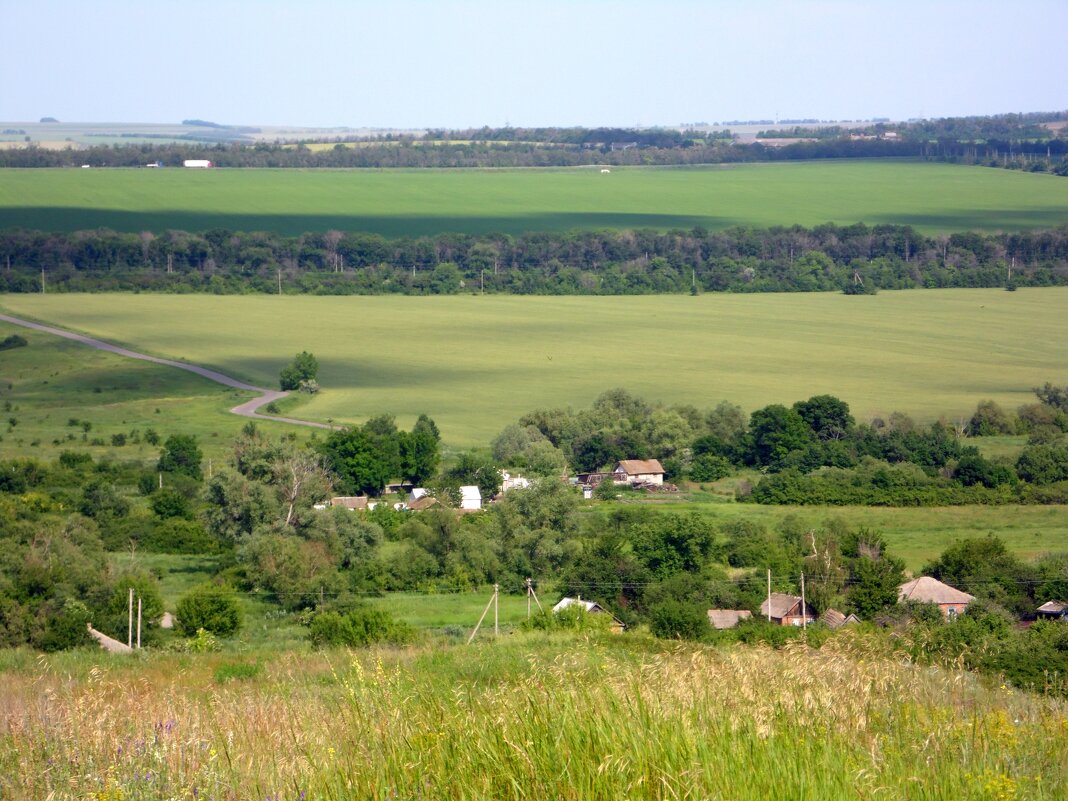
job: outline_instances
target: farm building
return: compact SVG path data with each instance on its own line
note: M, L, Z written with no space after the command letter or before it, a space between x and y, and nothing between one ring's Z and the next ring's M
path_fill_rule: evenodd
M816 621L815 613L811 606L806 603L802 611L802 597L781 593L772 593L769 599L762 603L760 611L761 616L777 624L785 626L799 626Z
M335 507L341 507L351 511L360 510L364 510L369 508L367 496L338 496L330 498L330 506Z
M470 511L480 510L482 507L482 500L480 491L478 485L460 486L461 500L460 509Z
M752 619L752 613L748 610L733 610L709 609L707 613L710 625L717 630L722 630L734 628L743 620Z
M899 586L899 602L913 602L930 603L938 605L944 616L948 618L953 618L964 612L969 604L974 601L975 597L928 576L922 576Z
M553 614L573 606L578 606L584 609L588 614L600 614L607 615L613 619L609 629L615 633L621 633L625 628L625 624L601 606L595 602L582 600L580 596L577 598L563 597L557 604L552 607Z
M1068 602L1058 601L1049 601L1036 609L1036 616L1040 619L1047 619L1064 621L1068 621Z
M618 462L613 472L615 474L613 479L616 484L642 485L663 485L665 470L659 461L655 459L649 460L623 460ZM618 478L622 474L622 479Z
M819 621L832 629L837 629L844 626L857 624L862 621L854 614L846 615L835 609L829 608L820 616Z
M407 509L413 511L421 511L430 508L439 504L439 502L435 497L424 494L419 497L411 500L407 503Z

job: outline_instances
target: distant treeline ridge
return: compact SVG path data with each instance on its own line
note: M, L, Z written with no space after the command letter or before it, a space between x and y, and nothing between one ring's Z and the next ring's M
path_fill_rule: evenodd
M137 291L230 293L279 292L325 294L449 294L478 291L517 294L636 294L694 292L761 292L842 290L853 293L920 287L1068 286L1068 226L1042 231L988 234L972 232L927 236L909 226L825 225L814 227L734 228L713 233L700 228L664 232L652 230L541 232L517 236L445 234L429 237L389 239L376 234L332 231L290 237L270 232L241 233L217 228L200 234L180 231L123 233L105 229L62 233L16 230L0 231L0 291Z

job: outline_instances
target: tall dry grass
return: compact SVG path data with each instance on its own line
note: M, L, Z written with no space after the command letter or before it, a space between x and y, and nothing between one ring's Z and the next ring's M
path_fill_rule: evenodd
M840 637L818 652L800 646L782 651L739 647L722 651L683 646L663 650L646 640L622 638L573 640L519 635L494 646L274 656L249 680L218 683L224 657L147 657L134 663L93 655L96 666L66 662L64 674L50 660L1 676L0 798L6 799L461 799L984 799L1064 799L1068 778L1068 704L982 684L970 674L911 666L874 654L862 638Z

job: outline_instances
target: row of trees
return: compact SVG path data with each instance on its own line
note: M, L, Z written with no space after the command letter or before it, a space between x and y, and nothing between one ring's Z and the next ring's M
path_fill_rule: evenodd
M753 469L766 474L750 492L746 482L739 497L762 503L841 505L941 505L973 503L1061 503L1068 494L1068 413L1054 403L1063 403L1064 390L1049 384L1034 391L1041 402L1022 406L1016 415L1008 414L992 401L982 401L969 419L952 425L941 421L922 427L902 413L858 424L845 401L830 395L816 396L789 406L774 403L746 415L741 408L724 401L711 410L649 403L621 389L604 392L589 409L576 410L560 408L534 410L504 429L490 445L494 456L501 464L523 467L538 475L559 475L565 464L577 473L607 470L620 459L659 458L669 479L708 482ZM967 441L970 436L1026 434L1029 441L1017 458L988 458Z
M1068 284L1068 226L1042 231L986 234L975 232L927 236L909 226L825 225L814 227L733 228L713 233L700 228L662 232L650 230L545 232L517 236L445 234L429 237L388 239L379 235L333 231L291 237L271 232L239 233L219 228L196 234L181 231L124 233L104 229L63 234L16 230L0 232L0 292L41 292L43 279L49 291L277 292L280 277L285 292L320 294L449 294L480 291L521 294L635 294L710 291L738 292L856 290L938 287L1046 286Z

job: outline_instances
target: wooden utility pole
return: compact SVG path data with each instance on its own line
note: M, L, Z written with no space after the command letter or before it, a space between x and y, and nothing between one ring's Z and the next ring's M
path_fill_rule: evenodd
M767 619L770 624L771 621L771 572L769 568L767 571Z
M802 605L801 609L802 619L802 628L807 630L807 607L806 603L804 574L802 571L801 576L801 587Z
M494 602L494 623L495 637L499 635L499 606L498 602L499 592L499 585L495 584L494 589L493 604Z
M494 606L497 599L497 595L498 585L494 585L494 592L487 604L478 622L466 642L469 645L473 640L477 634L491 606Z
M134 591L132 587L130 587L128 593L128 641L127 643L128 647L132 648L133 642L133 599Z

